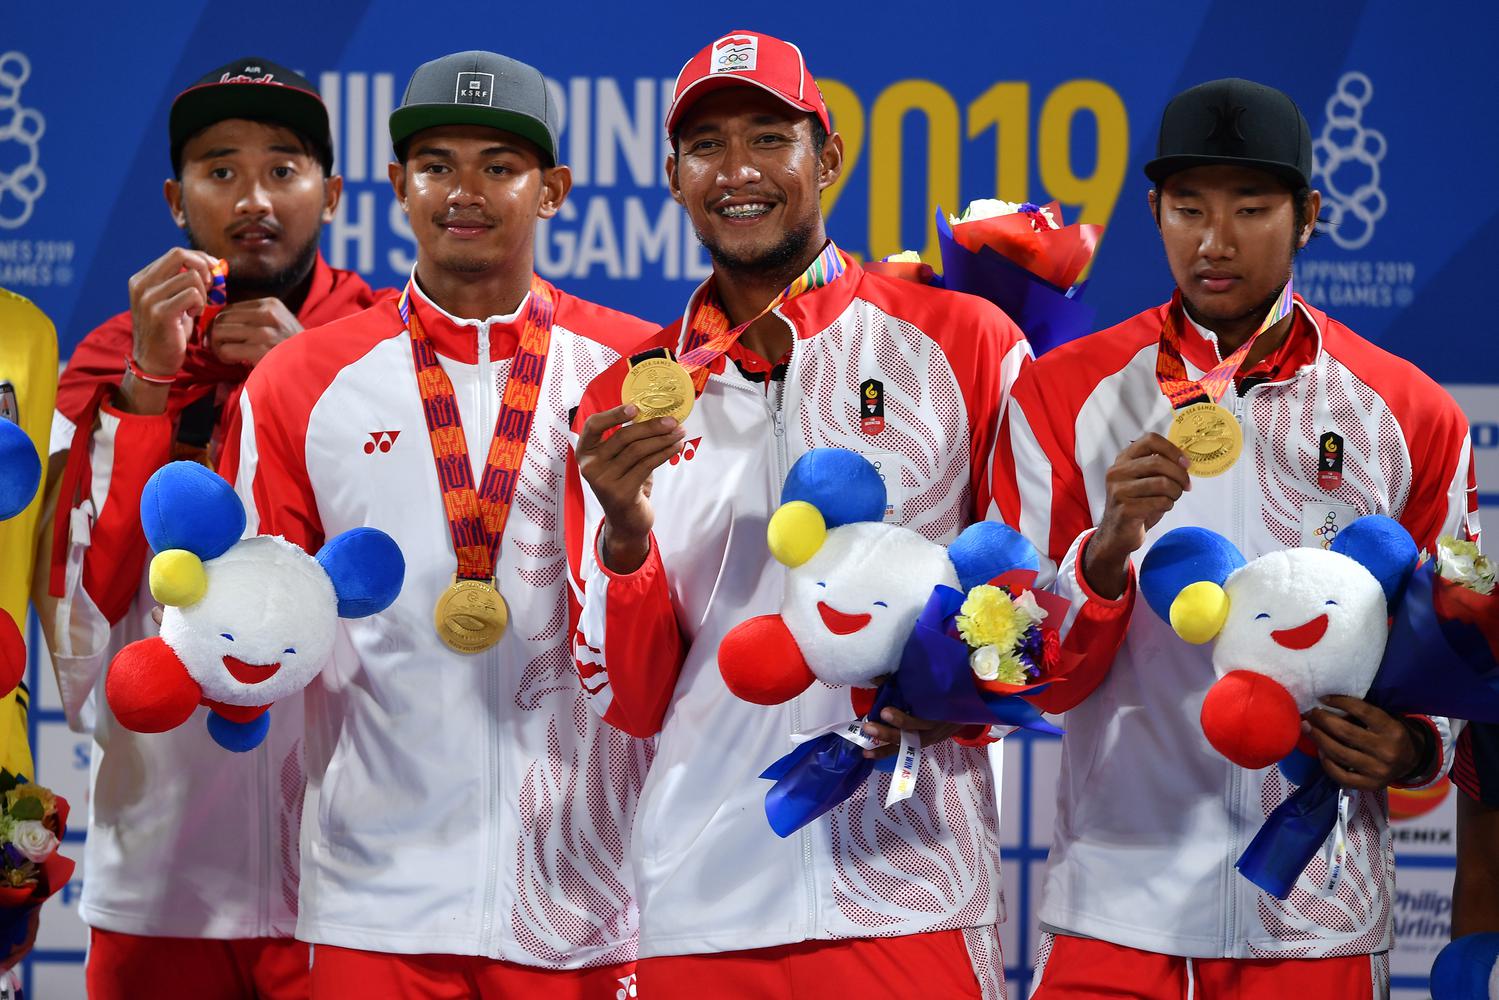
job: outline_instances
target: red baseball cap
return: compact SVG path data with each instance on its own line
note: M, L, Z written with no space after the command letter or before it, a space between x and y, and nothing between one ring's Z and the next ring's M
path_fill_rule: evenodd
M830 117L820 91L797 46L765 34L751 31L735 31L718 39L704 48L689 60L677 77L673 99L664 122L668 136L674 133L681 117L692 104L706 94L728 87L746 85L758 87L774 95L795 108L815 115L828 132L832 132Z

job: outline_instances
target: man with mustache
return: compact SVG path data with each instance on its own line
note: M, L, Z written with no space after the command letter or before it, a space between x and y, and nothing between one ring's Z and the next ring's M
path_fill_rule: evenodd
M759 32L740 30L704 48L681 70L667 117L669 186L713 259L713 275L688 301L683 317L593 383L577 416L576 477L570 477L570 560L582 598L573 649L593 708L612 724L658 743L631 839L641 910L641 989L649 998L793 998L822 996L831 984L850 996L1002 997L1005 980L997 924L1002 918L994 791L979 732L953 742L954 726L889 711L865 732L893 743L908 729L926 744L914 796L886 810L887 777L878 775L840 806L783 841L767 824L760 770L792 748L788 737L851 719L850 692L816 684L786 704L765 708L735 698L725 684L715 659L721 638L741 620L778 610L785 570L767 552L765 528L791 463L812 447L839 446L863 453L883 469L891 506L886 518L947 543L989 507L989 464L1000 412L1030 350L1017 327L988 302L868 273L827 238L818 197L842 171L843 143L797 47ZM630 366L686 360L685 392L700 394L684 424L672 416L632 423L648 399L621 403Z
M167 982L180 996L289 998L307 995L307 948L293 939L298 872L297 841L302 783L300 700L279 704L267 741L245 757L232 757L211 741L201 717L170 733L130 733L115 721L101 692L105 666L123 644L157 632L144 573L149 550L140 525L140 493L151 473L175 458L217 463L242 383L269 350L304 329L366 308L375 298L359 275L327 266L317 244L340 199L327 111L309 81L265 59L249 57L219 67L175 98L169 120L172 177L163 185L167 205L189 245L165 252L129 279L130 310L105 322L81 341L60 380L51 446L55 519L48 552L39 559L36 602L45 626L70 727L94 735L82 916L91 928L87 976L89 996L106 1000L153 994ZM229 268L216 302L215 268Z
M568 418L588 382L652 329L639 320L572 297L533 273L535 225L557 213L572 186L569 169L557 161L559 113L539 70L499 54L473 51L446 56L418 67L390 121L392 184L418 244L414 269L401 294L279 349L251 375L243 399L244 432L236 486L252 509L252 527L316 550L326 537L359 525L376 525L397 540L407 560L403 593L383 614L344 623L333 658L307 692L308 786L298 936L313 944L312 992L318 998L545 996L559 1000L633 996L636 913L624 845L650 750L589 714L570 666L562 504Z
M1248 80L1203 83L1173 98L1163 113L1149 199L1176 289L1171 301L1047 354L1018 380L996 463L999 509L1050 557L1060 590L1080 609L1134 607L1120 653L1043 694L1042 705L1066 713L1055 831L1039 916L1043 931L1034 997L1043 1000L1121 995L1166 1000L1291 994L1354 1000L1387 995L1394 885L1385 791L1392 784L1418 787L1440 780L1450 761L1447 720L1392 716L1361 699L1333 696L1305 716L1303 728L1328 774L1347 791L1344 838L1332 836L1284 900L1262 891L1234 867L1242 851L1294 787L1276 766L1252 772L1229 762L1206 741L1201 720L1204 697L1215 676L1209 647L1188 646L1134 594L1133 560L1173 527L1199 526L1224 534L1250 559L1289 547L1321 545L1361 514L1395 516L1427 552L1443 533L1478 537L1476 498L1466 421L1451 396L1411 365L1379 349L1291 292L1292 262L1314 234L1321 195L1311 188L1312 144L1307 122L1288 95Z

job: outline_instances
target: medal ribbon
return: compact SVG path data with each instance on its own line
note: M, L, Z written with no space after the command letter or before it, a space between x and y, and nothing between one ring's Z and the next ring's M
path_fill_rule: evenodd
M476 491L472 466L451 381L439 364L437 354L411 306L412 285L409 281L398 302L398 310L410 336L413 360L450 535L457 558L457 578L489 581L494 577L504 530L511 509L518 476L538 404L552 328L554 303L551 287L533 274L516 352L513 357L480 483Z
M1175 410L1204 399L1215 404L1222 399L1258 336L1289 315L1294 307L1292 282L1288 279L1279 296L1254 334L1231 354L1198 380L1189 379L1180 349L1181 325L1184 310L1179 289L1174 295L1161 331L1156 370L1157 383Z
M732 328L712 286L705 290L688 323L688 336L679 363L690 373L696 394L701 394L708 378L708 368L731 348L750 325L774 309L797 296L830 284L845 272L849 259L830 240L807 270L784 289L758 314L750 320Z

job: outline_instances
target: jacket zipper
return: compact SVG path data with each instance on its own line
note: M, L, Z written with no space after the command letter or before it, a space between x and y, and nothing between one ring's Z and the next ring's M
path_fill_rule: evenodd
M767 395L766 404L771 416L776 449L777 477L774 487L777 495L789 472L789 446L787 440L785 422L785 401L797 358L796 328L776 309L775 313L793 332L792 353L782 380L777 384L773 379L768 387L776 393L773 405ZM817 936L817 899L812 837L813 823L799 831L806 902L807 933L810 939ZM793 735L803 730L802 696L798 695L791 703L791 726Z
M272 936L270 905L272 866L272 848L273 836L271 815L273 811L269 805L275 801L276 790L271 779L269 760L270 752L270 739L259 747L257 766L260 771L263 793L261 801L262 823L262 849L261 853L262 875L260 880L261 898L260 933L262 937Z
M498 794L500 749L498 743L494 711L486 711L486 759L488 779L483 790L486 839L486 878L483 902L480 943L484 952L498 958L501 952L495 942L495 900L498 883L499 836L496 799ZM477 323L477 344L479 368L477 411L487 454L487 436L492 430L494 423L491 404L497 392L490 353L489 321ZM484 653L482 667L486 708L496 705L495 685L498 668L498 645Z
M1228 852L1225 857L1227 886L1226 907L1227 926L1223 954L1229 957L1239 957L1240 919L1240 903L1243 896L1242 887L1236 873L1236 861L1240 851L1239 818L1245 811L1243 800L1247 780L1239 767L1230 767ZM1240 552L1246 551L1244 478L1247 456L1251 449L1250 433L1252 429L1246 427L1245 397L1234 387L1234 416L1245 439L1244 449L1234 467L1232 540Z

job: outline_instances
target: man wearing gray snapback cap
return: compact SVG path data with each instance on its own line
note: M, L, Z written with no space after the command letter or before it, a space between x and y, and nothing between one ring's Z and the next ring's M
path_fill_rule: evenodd
M552 1000L633 996L636 916L624 846L648 758L647 746L601 723L585 706L570 664L563 505L569 415L590 380L653 329L641 321L570 296L534 274L534 227L557 212L570 189L570 173L557 159L558 110L538 70L496 53L464 51L419 66L391 118L392 184L418 244L415 267L402 295L319 331L315 352L290 343L264 361L246 387L238 490L253 507L252 524L314 550L347 525L377 525L397 539L408 561L405 590L386 613L346 624L334 658L307 694L307 794L298 936L314 944L312 993L319 998L548 996Z
M1433 784L1448 768L1450 736L1447 720L1393 716L1357 698L1334 697L1304 715L1304 744L1342 789L1346 836L1331 836L1284 899L1261 890L1236 868L1240 853L1296 786L1220 736L1210 745L1203 702L1215 677L1210 647L1186 644L1134 595L1132 559L1174 527L1193 526L1222 533L1250 559L1290 547L1322 545L1355 518L1373 512L1397 517L1427 551L1443 533L1477 538L1477 519L1466 421L1449 395L1411 365L1371 344L1291 292L1292 261L1312 237L1321 199L1312 182L1311 136L1301 112L1286 93L1247 80L1225 79L1191 88L1170 101L1161 120L1157 157L1145 165L1152 209L1176 289L1170 301L1046 355L1018 380L1006 422L1018 485L997 489L1004 520L1021 527L1058 569L1057 586L1081 612L1135 602L1125 638L1111 666L1074 673L1043 708L1067 712L1054 836L1039 914L1043 935L1033 1000L1125 995L1153 1000L1301 995L1352 1000L1388 995L1393 880L1385 788ZM1167 439L1168 430L1194 408L1214 408L1231 433L1211 468Z

